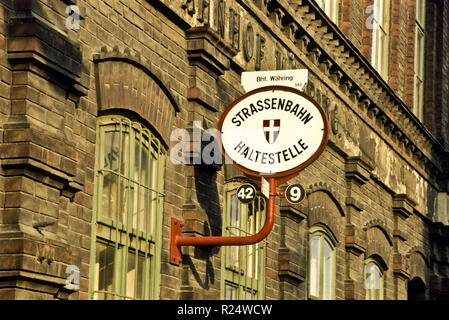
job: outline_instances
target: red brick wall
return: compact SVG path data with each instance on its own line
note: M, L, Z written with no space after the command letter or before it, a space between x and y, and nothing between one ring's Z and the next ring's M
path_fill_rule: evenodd
M404 89L406 70L410 68L409 62L407 59L407 36L409 31L408 28L408 10L412 10L407 5L406 1L391 1L391 13L390 32L389 77L389 84L392 89L395 90L399 97L403 99L405 98Z
M415 0L408 0L407 3L408 7L406 16L407 20L406 55L406 59L407 63L404 72L404 101L409 108L413 110L413 106L414 100L413 101L414 81L414 68L415 28Z
M340 13L341 20L340 27L342 31L356 47L360 50L362 46L362 31L364 27L364 10L366 6L365 3L367 1L363 1L341 0L341 15Z

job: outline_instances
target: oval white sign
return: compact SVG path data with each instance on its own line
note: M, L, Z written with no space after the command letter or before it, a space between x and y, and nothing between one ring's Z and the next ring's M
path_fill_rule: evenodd
M328 139L329 125L325 112L317 103L303 93L295 89L287 87L273 86L255 90L234 101L224 112L219 123L219 129L221 133L221 144L224 152L231 159L246 173L259 176L286 176L302 169L318 157L324 149Z

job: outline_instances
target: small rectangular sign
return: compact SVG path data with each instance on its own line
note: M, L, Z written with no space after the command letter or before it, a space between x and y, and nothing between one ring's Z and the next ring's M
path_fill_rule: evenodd
M270 186L268 181L263 177L262 178L261 188L261 192L268 200L270 196Z
M294 88L303 91L308 81L308 69L293 69L291 70L284 70L262 71L257 71L243 72L241 78L241 83L246 92L251 91L255 89L267 86L286 86Z

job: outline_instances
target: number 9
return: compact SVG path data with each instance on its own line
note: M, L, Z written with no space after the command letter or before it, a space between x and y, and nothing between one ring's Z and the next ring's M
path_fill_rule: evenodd
M288 202L292 204L297 204L301 202L305 197L305 191L303 187L299 184L294 184L289 186L288 186L286 190L285 191L285 196Z

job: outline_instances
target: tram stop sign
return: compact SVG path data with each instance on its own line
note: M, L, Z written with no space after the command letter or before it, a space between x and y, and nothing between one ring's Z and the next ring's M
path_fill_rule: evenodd
M234 161L234 165L251 176L277 178L289 176L303 169L315 160L323 151L328 141L329 123L324 110L314 100L298 90L290 87L278 86L270 86L257 89L250 92L234 101L224 112L219 122L218 129L221 133L219 142L225 155Z
M189 245L200 246L248 245L258 243L267 237L273 228L275 219L275 200L278 193L277 187L294 177L298 172L316 159L323 151L327 143L329 131L329 124L324 110L312 99L295 88L280 86L267 86L252 91L234 101L224 112L219 121L218 129L222 132L217 139L225 156L233 160L233 164L249 175L261 178L261 192L267 199L265 224L256 234L243 236L227 237L216 236L196 237L182 236L181 221L175 218L171 218L170 253L170 264L180 265L181 257L180 247ZM305 196L304 188L298 184L291 186L285 190L286 199L293 204L299 203ZM256 195L255 188L249 184L239 187L237 194L239 200L245 203L253 201Z

